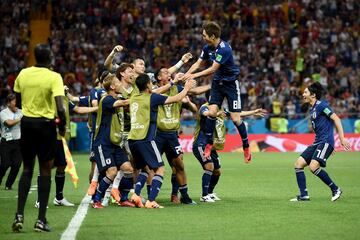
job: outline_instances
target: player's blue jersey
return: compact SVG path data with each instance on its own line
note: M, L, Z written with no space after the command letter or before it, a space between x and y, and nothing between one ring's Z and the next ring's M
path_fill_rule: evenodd
M90 90L90 105L93 100L97 100L99 103L99 99L100 101L102 95L106 93L106 91L102 88L94 88ZM92 122L91 131L94 132L95 132L96 122L97 112L93 112L92 114L91 112Z
M69 101L69 112L72 111L73 111L73 109L77 106L71 101Z
M157 127L156 126L157 120L158 106L164 104L167 98L168 97L163 95L152 93L150 99L150 123L147 135L145 139L143 140L148 141L150 141L155 139Z
M90 104L90 96L81 96L80 95L79 100L78 106L91 107L89 104Z
M204 129L205 129L206 119L208 117L204 116L204 112L209 111L209 110L208 106L204 105L202 105L199 110L200 118L200 127L198 136L195 141L194 144L199 145L204 145L204 147L207 143L207 140Z
M94 140L94 146L105 145L111 146L112 144L110 138L110 131L112 115L114 114L115 110L113 106L116 100L113 96L107 95L102 101L102 110L101 123L99 127L99 131L98 134Z
M333 120L329 118L333 113L333 112L329 105L326 101L320 101L318 100L315 104L310 111L310 114L312 126L315 132L316 136L315 140L313 144L325 143L329 143L332 146L334 146L334 125Z
M240 73L239 67L234 63L231 46L226 42L221 40L221 41L217 47L215 48L208 45L205 45L200 56L201 59L214 61L220 64L220 68L216 71L214 77L214 81L235 81Z

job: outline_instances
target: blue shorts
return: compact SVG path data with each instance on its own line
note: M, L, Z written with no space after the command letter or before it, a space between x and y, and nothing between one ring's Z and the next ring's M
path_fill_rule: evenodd
M67 162L66 161L64 149L62 140L57 140L56 143L56 150L54 162L54 166L58 167L58 166L62 167L63 166L67 166Z
M220 109L224 99L225 98L226 98L228 103L229 111L232 112L241 112L241 107L240 88L240 84L238 80L234 80L236 81L213 81L211 86L209 104L210 105L216 104Z
M164 166L160 153L155 142L156 141L139 141L129 140L129 145L133 158L134 165L136 169L142 169L147 165L151 169L155 169L159 167Z
M96 161L99 172L102 172L107 170L108 168L113 167L119 167L124 163L128 161L128 158L126 153L120 147L116 146L98 145L100 146L93 146L94 152L94 157Z
M308 165L310 164L311 160L315 160L318 161L321 167L326 167L326 162L330 156L334 149L330 144L326 143L319 143L319 144L308 146L305 150L301 155L301 157L303 157Z
M200 145L194 144L193 147L193 153L194 155L202 166L204 170L204 165L208 163L213 163L214 165L214 169L220 169L221 167L220 160L216 150L212 150L211 153L210 158L208 158L208 159L203 156L205 147L204 145Z
M156 134L155 142L156 142L158 149L161 155L165 153L167 159L170 165L171 165L172 160L183 154L183 152L180 144L178 139L178 135L177 132L159 132L159 130Z

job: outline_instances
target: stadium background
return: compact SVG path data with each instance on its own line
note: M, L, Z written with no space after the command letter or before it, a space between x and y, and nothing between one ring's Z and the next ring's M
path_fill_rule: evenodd
M360 133L360 78L359 51L360 47L359 24L360 3L354 0L340 1L332 0L312 1L308 0L296 1L252 1L248 0L202 1L159 0L155 1L144 0L134 1L74 1L70 0L58 1L34 0L6 1L1 1L0 52L0 104L3 108L6 96L12 90L15 78L21 69L34 64L33 47L37 42L49 42L55 55L54 70L60 72L73 95L87 95L98 72L114 45L121 44L125 46L126 52L116 55L115 62L130 61L137 57L144 57L148 72L152 72L161 66L171 66L187 51L193 52L195 62L202 46L201 27L204 20L214 20L219 22L223 29L222 38L230 42L233 48L236 61L241 69L241 96L244 110L263 107L270 113L268 118L259 120L248 118L246 122L250 134L287 133L310 133L309 122L305 117L306 109L301 106L301 92L311 81L319 81L328 91L327 99L341 118L346 134ZM85 117L73 115L75 137L70 145L73 150L87 151L89 142ZM182 143L184 147L190 142L195 122L193 114L185 109L182 114ZM263 137L249 135L255 145L252 150L269 151L282 151L282 147L268 146L277 144ZM313 135L278 135L274 137L284 139L296 146L288 149L302 149L300 144L309 144L313 140ZM231 121L226 121L228 138L238 142L236 131ZM352 150L359 150L360 138L358 134L346 135L352 138ZM204 96L198 96L192 98L198 105L204 101ZM199 84L210 83L211 76L199 80ZM238 145L225 148L231 152L242 146ZM304 143L297 139L308 139ZM180 70L185 71L189 64Z

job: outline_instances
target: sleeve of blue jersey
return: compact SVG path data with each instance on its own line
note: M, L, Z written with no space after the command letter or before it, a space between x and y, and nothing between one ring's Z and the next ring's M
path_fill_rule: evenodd
M200 114L201 115L205 115L203 114L207 111L209 111L209 110L208 106L203 106L205 105L201 106L199 110Z
M89 97L91 96L81 96L79 97L79 101L78 105L81 106L89 107Z
M327 102L322 102L321 106L320 106L321 108L320 109L321 113L325 114L328 118L329 117L332 115L333 111Z
M178 93L182 91L184 88L184 87L180 85L176 85L177 87Z
M219 48L217 52L216 51L215 61L220 64L223 64L228 60L232 53L231 49L228 47L221 47L223 48Z
M73 109L77 106L71 101L69 101L69 111L73 111Z
M154 93L151 96L150 101L151 109L157 109L155 108L159 105L163 105L168 97L166 96Z

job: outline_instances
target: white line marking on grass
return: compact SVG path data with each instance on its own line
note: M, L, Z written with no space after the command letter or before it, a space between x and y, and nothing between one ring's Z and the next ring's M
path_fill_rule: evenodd
M86 194L84 198L82 200L77 210L77 211L69 223L66 229L61 236L60 240L72 240L76 238L76 235L82 223L86 216L91 198L91 197Z

